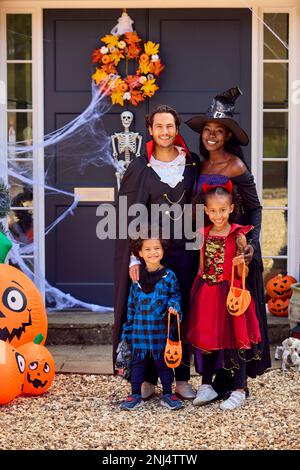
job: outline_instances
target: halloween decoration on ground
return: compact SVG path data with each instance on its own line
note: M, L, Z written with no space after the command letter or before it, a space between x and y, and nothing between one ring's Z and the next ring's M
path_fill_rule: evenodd
M129 111L125 111L121 113L121 121L124 128L124 132L115 133L111 136L113 152L113 156L115 159L118 169L115 174L117 179L117 183L118 191L120 188L120 184L123 176L131 161L131 155L134 157L139 157L141 148L142 140L142 136L138 133L129 131L130 126L133 120L133 114ZM124 159L120 159L122 154L123 154Z
M126 339L125 337L123 340L121 340L118 346L116 353L117 354L115 367L118 372L118 376L119 375L128 380L130 380L131 372L131 365L132 357L131 348L129 344Z
M295 278L289 275L279 274L273 278L268 281L266 287L268 295L271 297L268 302L268 309L271 314L275 316L286 317L288 316L288 310L290 299L292 295L292 284L297 282Z
M1 405L9 403L11 401L22 392L25 374L25 360L22 354L17 351L13 346L6 342L0 340L0 403Z
M35 338L34 341L23 345L19 347L18 351L25 357L26 363L25 377L23 390L23 394L30 395L40 395L47 391L53 382L55 374L55 363L53 357L47 348L41 344L44 338L42 334L38 334Z
M282 359L282 369L285 373L288 369L286 368L290 367L295 366L300 373L300 340L296 338L290 337L282 341L282 346L278 346L275 351L275 359L278 360Z
M124 11L116 26L112 29L111 33L101 38L103 45L95 50L92 55L92 63L98 65L92 77L102 93L104 93L111 98L112 104L117 104L124 106L125 102L130 103L135 106L146 99L152 97L159 88L156 83L156 79L164 68L160 61L159 52L160 45L148 40L144 45L142 40L132 28L133 21L125 11ZM138 67L134 74L128 74L129 61L137 61ZM123 78L117 68L122 59L125 59L125 74Z
M38 333L42 333L43 337L46 338L47 332L47 316L41 295L37 288L34 284L23 272L16 268L5 264L0 264L0 339L7 342L16 347L34 340Z

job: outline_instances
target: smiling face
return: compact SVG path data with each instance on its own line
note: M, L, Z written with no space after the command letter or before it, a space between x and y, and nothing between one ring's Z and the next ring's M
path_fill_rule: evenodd
M207 215L214 226L215 230L221 232L226 230L228 226L229 215L233 212L234 206L231 202L230 194L218 195L220 194L207 194L204 208Z
M232 137L232 133L224 126L220 123L211 121L204 124L202 131L202 141L205 147L209 151L215 151L220 150L224 148L226 142Z
M174 116L170 113L156 113L153 118L153 122L152 127L148 128L150 134L153 138L154 143L157 147L166 149L172 147L174 144L175 139L178 133L178 129L176 127L175 120Z
M139 252L139 256L144 259L146 266L149 270L154 270L160 267L160 263L163 257L164 253L160 240L156 239L148 239L144 240L140 251Z
M26 365L24 385L23 390L23 394L34 395L39 395L48 390L52 383L55 375L55 363L53 357L47 348L41 345L30 342L20 347L19 350L26 359Z
M22 272L18 269L8 265L0 264L0 339L8 342L17 347L27 342L31 342L40 331L46 339L47 329L47 318L45 309L42 298L38 290L31 280Z

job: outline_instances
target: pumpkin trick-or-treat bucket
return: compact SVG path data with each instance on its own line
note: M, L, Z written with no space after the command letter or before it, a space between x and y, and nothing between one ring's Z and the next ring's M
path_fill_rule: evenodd
M13 400L16 397L21 394L23 386L25 373L25 361L24 356L11 345L8 343L0 340L0 405L6 404Z
M25 357L26 363L25 379L24 381L23 394L28 395L39 395L45 393L50 387L54 379L55 373L55 362L52 355L48 349L41 344L43 337L40 333L34 340L34 341L23 345L18 348L18 351Z
M179 314L176 312L171 313L169 310L168 315L168 334L164 354L164 360L166 364L170 368L175 368L179 366L181 362L182 358L182 343L180 339L180 323ZM178 341L174 341L170 339L170 320L171 314L176 316L178 331Z
M42 333L45 342L47 334L47 329L48 325L46 312L41 294L33 282L20 270L12 266L5 264L0 264L0 340L6 341L17 348L23 344L33 341L37 334Z

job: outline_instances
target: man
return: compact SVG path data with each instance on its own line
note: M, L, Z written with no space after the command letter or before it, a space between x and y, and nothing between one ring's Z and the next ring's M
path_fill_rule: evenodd
M183 228L181 238L176 238L176 228L179 224L183 225L185 204L191 203L192 197L198 174L198 161L197 156L190 153L179 133L180 119L176 111L167 105L161 105L154 110L152 114L146 117L146 126L152 138L147 144L147 155L136 158L129 166L122 180L116 209L120 210L120 196L127 196L128 209L132 204L139 203L144 204L149 210L153 204L166 205L170 208L175 205L180 208L180 214L175 216L172 211L164 210L162 216L162 226L168 221L170 228L170 236L169 247L164 258L165 265L174 271L178 279L182 295L183 323L183 333L188 311L189 294L197 269L198 256L196 251L186 250L186 241ZM129 239L124 240L117 238L115 249L115 314L114 337L114 363L116 356L116 350L122 331L122 326L126 318L126 310L129 287L129 276L133 282L138 282L140 269L139 262L132 256L130 260ZM176 385L175 391L182 399L195 399L195 393L189 383L190 375L190 346L184 342L182 364L175 369ZM142 395L145 400L154 393L157 378L149 366L147 381L143 384Z

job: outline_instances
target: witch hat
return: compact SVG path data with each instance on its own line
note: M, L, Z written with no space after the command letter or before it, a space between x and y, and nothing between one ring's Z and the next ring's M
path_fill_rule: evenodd
M233 118L236 100L242 93L238 87L233 87L223 93L216 95L207 111L205 115L194 116L189 120L186 123L190 128L201 135L204 123L209 122L219 122L229 129L239 144L244 146L249 143L249 138L246 133Z

